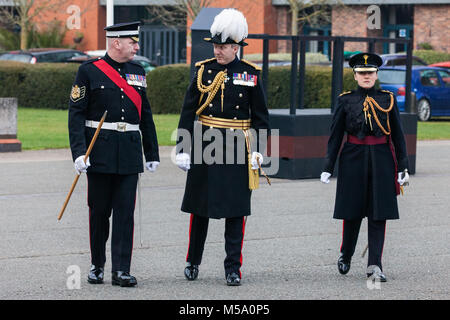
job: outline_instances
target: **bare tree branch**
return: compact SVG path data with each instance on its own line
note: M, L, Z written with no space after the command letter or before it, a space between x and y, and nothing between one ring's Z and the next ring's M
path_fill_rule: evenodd
M33 23L33 19L45 12L54 11L62 7L68 0L52 1L54 0L42 0L38 1L32 0L10 0L13 6L0 8L0 16L6 24L12 26L18 24L21 29L21 48L22 50L26 49L28 36L28 33Z

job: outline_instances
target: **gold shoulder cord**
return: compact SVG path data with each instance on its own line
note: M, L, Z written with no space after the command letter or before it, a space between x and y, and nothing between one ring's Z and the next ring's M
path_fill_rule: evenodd
M392 109L394 104L394 99L393 94L390 94L390 106L386 109L381 108L377 102L372 97L366 96L364 103L363 102L364 107L363 109L366 123L367 123L367 119L369 119L369 123L372 131L373 131L372 123L371 121L372 114L375 120L377 124L383 132L386 135L390 135L391 131L389 120L389 113ZM388 130L385 129L381 124L377 116L374 106L380 111L386 113L387 115L387 124ZM369 110L369 107L373 113L371 114Z
M204 69L204 65L202 64L198 72L197 83L197 87L201 94L199 102L199 105L205 93L209 93L208 94L207 98L203 105L202 104L196 112L197 116L208 106L215 96L220 87L222 89L221 102L222 102L221 109L223 113L223 103L225 84L225 80L227 76L227 70L221 71L216 75L213 81L209 86L203 85L202 81L202 77Z

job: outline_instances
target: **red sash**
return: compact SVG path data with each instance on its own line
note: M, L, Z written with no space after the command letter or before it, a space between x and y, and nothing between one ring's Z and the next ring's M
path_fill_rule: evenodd
M386 136L377 137L373 136L366 136L362 139L357 138L357 137L352 135L348 135L347 138L349 143L355 144L370 145L386 144L387 143L389 144L390 150L394 161L395 171L395 180L396 194L399 195L400 193L400 186L397 180L398 178L398 171L397 167L398 167L396 156L390 134L388 140L387 140Z
M92 63L100 70L120 88L124 90L123 91L136 107L139 114L139 118L141 118L142 99L140 95L132 86L128 84L126 80L122 78L118 72L103 59L100 59Z

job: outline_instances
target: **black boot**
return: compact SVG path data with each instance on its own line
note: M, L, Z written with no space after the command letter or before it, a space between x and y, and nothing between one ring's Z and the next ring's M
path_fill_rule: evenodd
M184 270L184 274L187 279L187 280L192 281L197 279L199 271L199 265L192 265L189 263L187 263L187 265L185 269Z
M386 277L382 271L379 266L373 265L369 266L368 265L367 271L366 273L368 278L371 278L376 281L385 282L387 281Z
M118 285L122 287L132 287L136 285L137 285L137 281L135 277L130 275L129 272L118 271L114 271L113 273L112 271L112 285Z
M88 282L92 284L102 284L103 282L104 272L104 268L93 265L92 264L88 275Z
M241 285L241 281L240 277L237 273L233 272L226 276L227 285L230 286L239 286Z
M351 264L351 259L343 259L345 258L341 255L339 258L337 263L338 267L339 273L343 274L347 274L349 272Z

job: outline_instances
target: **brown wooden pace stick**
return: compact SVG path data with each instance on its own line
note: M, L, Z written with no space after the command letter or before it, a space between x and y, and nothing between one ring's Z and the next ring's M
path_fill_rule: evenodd
M86 163L87 159L89 156L92 150L94 144L97 138L104 121L106 119L107 111L105 111L102 117L93 137L91 141L87 151L84 158L84 162ZM81 174L82 173L78 174L77 174L73 182L70 190L68 194L61 210L58 216L58 220L60 220L61 219L63 214L72 194L75 187Z

